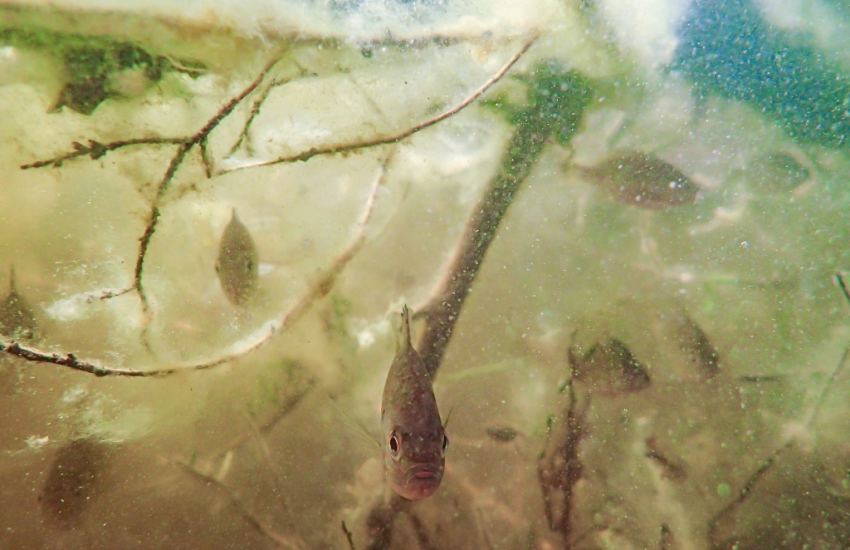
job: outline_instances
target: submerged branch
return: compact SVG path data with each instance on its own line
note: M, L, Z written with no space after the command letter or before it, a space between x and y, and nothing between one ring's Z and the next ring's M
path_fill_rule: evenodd
M430 374L434 376L439 368L463 305L490 245L495 237L499 225L520 186L527 176L546 143L545 138L520 126L512 139L498 175L490 182L484 194L475 207L447 268L443 271L445 275L427 304L418 310L415 317L425 317L426 328L419 341L417 347Z
M582 467L578 454L579 443L583 434L584 417L587 410L587 403L583 411L579 412L577 405L577 398L571 375L566 388L569 401L561 417L549 427L547 439L547 449L538 462L538 476L544 503L544 509L550 529L562 533L564 550L573 548L574 538L572 516L574 504L575 485L581 479Z
M431 376L437 373L466 299L501 222L515 196L551 137L563 144L569 142L576 131L592 92L586 81L576 73L562 71L552 63L535 67L529 86L529 106L514 112L512 118L516 128L501 162L499 172L490 182L482 197L475 206L441 280L423 307L419 307L415 316L426 320L426 328L419 340L417 348Z
M521 47L501 68L484 83L462 101L443 112L431 118L394 135L359 142L312 149L293 155L270 160L263 160L241 164L233 167L219 170L216 174L222 174L246 169L285 163L292 163L302 161L306 161L315 156L342 153L384 145L393 144L405 139L458 113L477 99L487 90L502 78L510 69L534 43L537 38L536 34Z
M73 353L54 353L20 345L16 342L0 341L0 351L34 362L49 363L100 376L151 377L167 376L183 372L211 369L247 355L267 344L276 333L285 331L297 322L312 306L315 302L325 297L333 288L337 278L348 264L364 246L366 238L366 228L373 212L378 192L384 179L385 168L389 161L389 156L381 166L371 186L370 192L350 243L333 261L323 274L316 278L308 288L279 318L268 321L252 337L240 342L241 346L229 352L210 359L195 363L165 368L156 368L143 370L107 367L76 358Z

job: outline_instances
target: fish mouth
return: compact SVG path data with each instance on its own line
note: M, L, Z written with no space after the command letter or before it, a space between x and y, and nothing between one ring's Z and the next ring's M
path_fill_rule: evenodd
M408 500L415 501L429 497L437 490L441 483L443 472L442 466L431 464L417 464L406 471L404 475L402 483L393 486L394 490L401 496Z
M432 464L420 464L412 467L407 471L406 476L408 483L426 482L439 482L442 477L442 468Z

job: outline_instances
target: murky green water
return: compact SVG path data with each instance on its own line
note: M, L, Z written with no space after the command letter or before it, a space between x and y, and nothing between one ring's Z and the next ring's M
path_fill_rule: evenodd
M838 2L617 1L528 3L520 8L501 2L280 2L245 7L238 3L146 4L0 3L0 341L0 548L403 548L678 549L845 548L850 537L850 358L850 186L850 61L846 57L848 15ZM444 481L435 495L411 504L390 496L381 470L380 451L364 431L378 432L383 384L395 351L398 314L406 303L414 311L413 336L431 370L449 441ZM238 212L238 238L224 232Z

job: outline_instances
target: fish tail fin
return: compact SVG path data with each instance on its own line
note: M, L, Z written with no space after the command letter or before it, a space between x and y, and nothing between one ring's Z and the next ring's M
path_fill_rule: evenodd
M14 265L10 265L10 292L15 292L16 290L16 277Z
M407 349L412 347L410 329L410 311L407 305L403 305L401 316L402 318L400 347Z

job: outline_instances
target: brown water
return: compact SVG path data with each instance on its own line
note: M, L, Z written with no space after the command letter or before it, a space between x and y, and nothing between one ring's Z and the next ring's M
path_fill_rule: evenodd
M625 24L612 1L582 10L541 2L512 18L507 7L447 5L444 19L391 19L393 33L350 27L342 3L306 25L298 40L269 23L258 37L236 23L141 14L0 7L0 275L16 269L16 291L35 314L35 338L20 343L115 369L185 369L162 377L100 376L4 354L0 363L0 548L347 548L353 547L551 549L843 548L850 536L850 447L847 442L850 365L840 365L850 339L850 302L835 276L850 270L850 199L847 149L796 140L774 119L747 103L713 94L698 100L688 79L659 68L623 46ZM476 202L497 173L526 101L538 61L554 58L588 79L595 94L568 144L548 134L480 266L435 380L440 411L453 409L444 479L436 494L413 504L390 499L377 451L348 416L378 432L382 388L395 351L397 317L403 304L418 308L438 285ZM699 191L660 209L622 201L580 170L636 150L672 167ZM224 291L216 265L234 208L257 249L258 270L228 274L250 296ZM521 51L532 29L541 37L480 100L472 95ZM427 328L422 320L412 323L415 340ZM618 176L618 187L648 183ZM472 11L464 26L454 21L464 8ZM443 112L446 119L416 130Z

